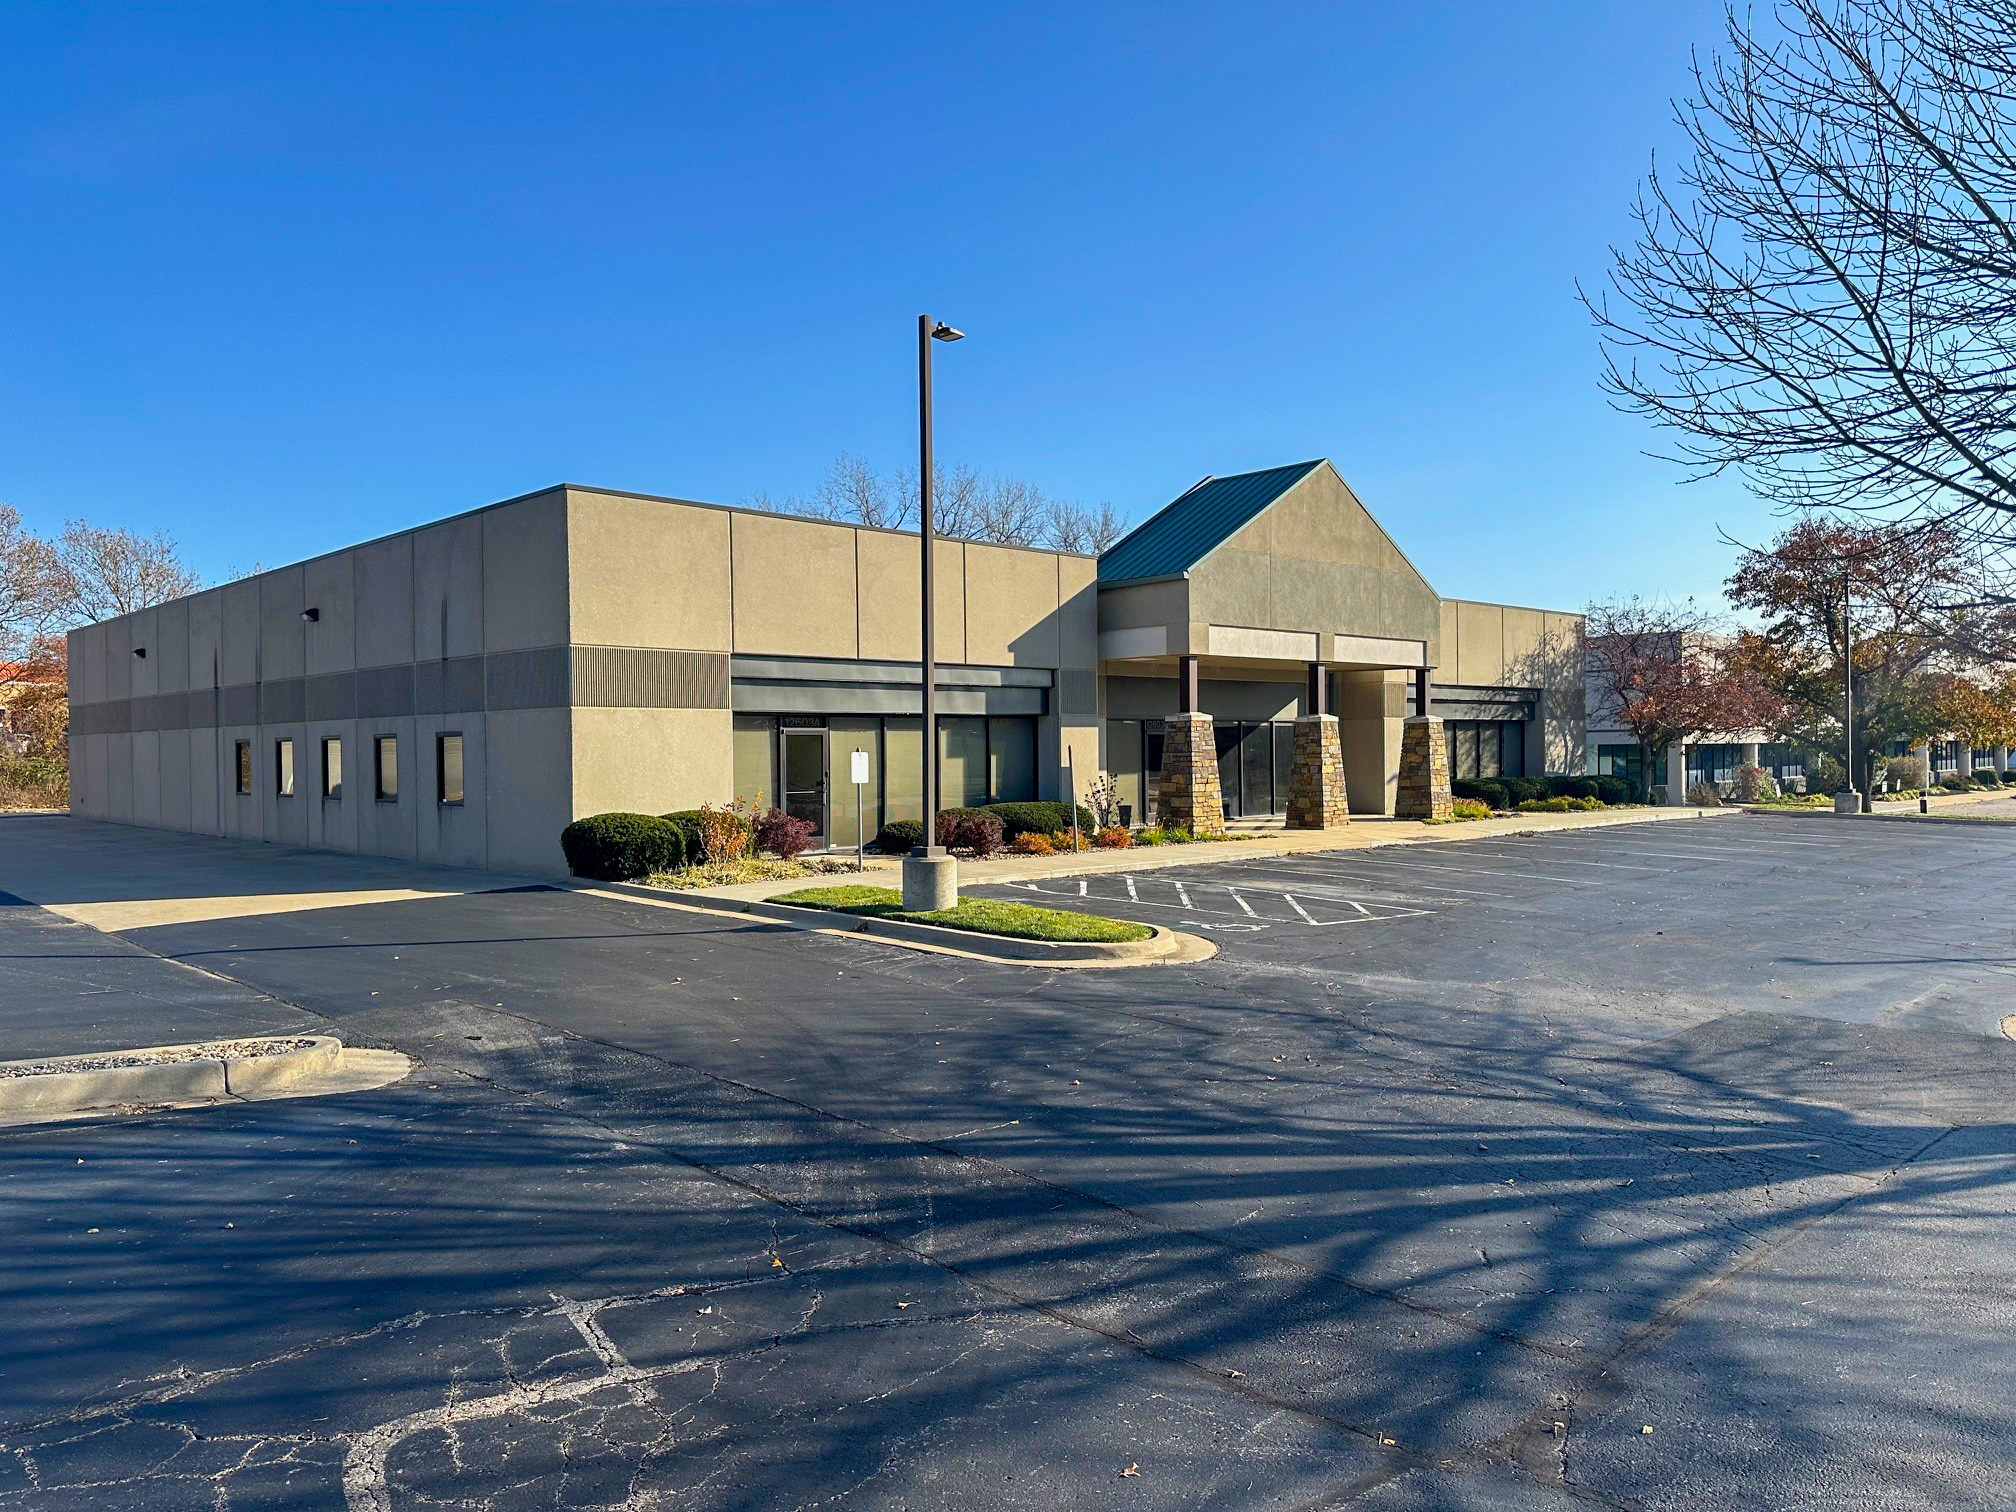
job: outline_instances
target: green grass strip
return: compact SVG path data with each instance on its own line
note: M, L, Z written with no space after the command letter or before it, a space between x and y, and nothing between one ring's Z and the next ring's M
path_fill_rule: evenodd
M937 926L1006 937L1059 942L1119 943L1147 939L1154 931L1141 923L1005 901L965 899L949 910L910 912L902 910L900 890L852 884L804 889L772 897L771 902Z

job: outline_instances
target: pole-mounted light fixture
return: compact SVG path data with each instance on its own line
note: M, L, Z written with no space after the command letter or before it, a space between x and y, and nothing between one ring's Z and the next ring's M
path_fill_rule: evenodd
M933 339L945 342L957 341L964 338L963 332L944 323L938 322L933 325L930 333Z
M144 646L137 646L133 648L133 654L138 658L144 659L148 653Z
M311 606L301 611L301 620L312 623L319 620L319 608Z

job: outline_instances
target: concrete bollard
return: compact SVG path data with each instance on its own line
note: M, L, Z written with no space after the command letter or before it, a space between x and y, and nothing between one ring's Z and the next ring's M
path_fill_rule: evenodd
M912 853L904 858L902 869L903 908L909 912L928 912L952 908L958 903L957 860L949 854L923 855Z
M1861 794L1851 788L1837 792L1834 797L1833 811L1837 814L1859 814L1862 810Z

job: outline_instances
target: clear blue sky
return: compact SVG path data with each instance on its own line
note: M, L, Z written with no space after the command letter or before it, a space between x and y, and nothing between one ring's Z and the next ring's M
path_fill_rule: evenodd
M1229 6L475 5L9 5L0 27L0 495L42 528L71 516L175 533L200 571L288 561L561 480L721 501L808 491L842 448L893 468L914 453L914 315L927 308L971 333L939 362L940 455L1141 516L1205 475L1330 455L1442 593L1568 607L1619 591L1714 592L1727 568L1716 526L1758 537L1774 522L1735 482L1681 487L1642 421L1609 411L1597 387L1598 349L1572 285L1600 275L1652 149L1673 144L1666 99L1682 87L1689 46L1716 38L1717 0Z

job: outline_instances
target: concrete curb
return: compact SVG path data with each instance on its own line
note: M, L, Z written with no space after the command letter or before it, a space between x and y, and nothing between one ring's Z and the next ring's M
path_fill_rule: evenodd
M1160 964L1191 964L1214 957L1218 948L1213 942L1158 926L1147 940L1113 943L1024 941L966 931L772 903L767 900L730 898L698 893L677 893L633 883L576 881L562 885L565 890L738 921L869 939L898 948L1005 964L1073 968L1115 968Z
M207 1055L143 1065L59 1070L15 1077L3 1074L11 1067L88 1061L104 1055L142 1055L199 1048L203 1045L158 1046L63 1057L35 1057L0 1063L0 1113L62 1114L125 1105L199 1102L231 1096L265 1094L334 1068L343 1045L331 1036L249 1036L246 1041L306 1039L308 1043L296 1049L250 1059Z

